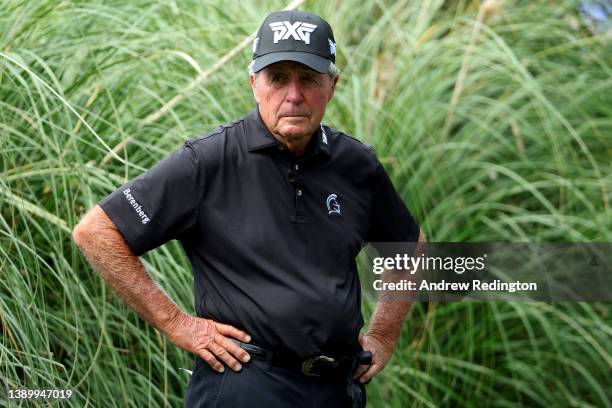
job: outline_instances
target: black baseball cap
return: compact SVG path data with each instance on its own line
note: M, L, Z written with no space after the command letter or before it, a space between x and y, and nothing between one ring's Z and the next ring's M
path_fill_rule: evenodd
M258 31L253 44L253 71L257 72L269 65L281 61L293 61L301 63L320 73L327 72L331 62L335 62L336 50L336 45L332 30L328 23L317 15L297 10L276 11L267 16Z

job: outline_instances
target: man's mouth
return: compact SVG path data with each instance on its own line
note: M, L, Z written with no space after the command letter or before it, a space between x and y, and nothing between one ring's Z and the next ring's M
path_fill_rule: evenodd
M283 118L304 118L309 117L305 114L297 113L293 113L289 114L281 114L280 117Z

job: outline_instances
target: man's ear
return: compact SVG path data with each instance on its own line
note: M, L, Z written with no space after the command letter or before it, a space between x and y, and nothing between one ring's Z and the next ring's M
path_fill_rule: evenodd
M331 92L328 98L328 102L331 101L332 98L334 94L337 83L339 79L339 75L338 75L332 80L331 91Z
M249 73L249 80L256 103L259 103L257 92L256 81L255 77L253 73Z

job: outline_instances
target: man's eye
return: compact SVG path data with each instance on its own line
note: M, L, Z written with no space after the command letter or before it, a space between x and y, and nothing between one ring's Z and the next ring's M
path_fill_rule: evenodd
M270 82L275 83L282 83L286 81L286 76L281 74L271 74L270 77Z
M303 76L300 78L301 82L305 85L311 86L315 86L320 85L318 78L315 77L310 75L306 75L308 76Z

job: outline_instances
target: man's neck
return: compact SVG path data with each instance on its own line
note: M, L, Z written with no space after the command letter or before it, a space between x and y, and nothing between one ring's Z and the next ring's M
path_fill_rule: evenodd
M313 142L314 133L304 137L296 138L285 138L280 135L275 134L270 132L275 139L280 143L287 148L288 151L292 154L295 159L301 158L310 148Z

